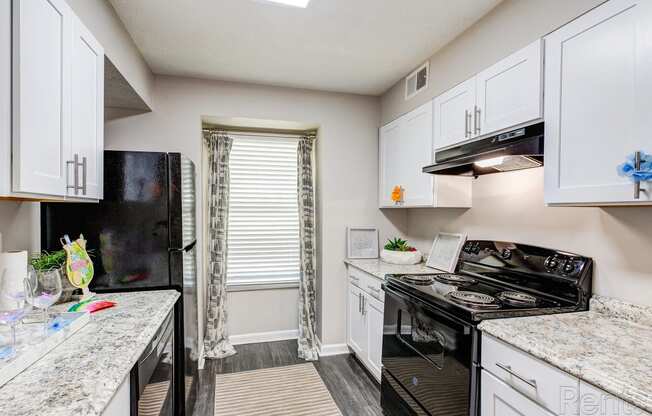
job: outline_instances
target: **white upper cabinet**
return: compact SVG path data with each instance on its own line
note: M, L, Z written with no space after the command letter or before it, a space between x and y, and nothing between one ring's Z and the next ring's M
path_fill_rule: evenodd
M537 40L528 46L500 61L476 76L476 104L473 114L473 134L477 136L498 131L542 118L542 40Z
M542 41L538 40L509 56L462 83L445 92L434 99L434 126L435 148L440 149L519 126L542 118Z
M18 192L64 196L67 186L66 163L70 154L71 119L70 114L71 45L74 15L65 0L33 0L13 2L13 150L13 191Z
M429 102L381 128L379 135L380 174L379 179L379 207L384 208L437 207L471 207L471 178L436 176L422 172L423 167L433 163L434 149L432 123L432 103ZM394 187L399 187L402 191L402 201L394 202L391 197Z
M0 166L0 196L43 199L101 199L103 184L104 52L102 47L80 21L64 0L14 0L11 4L11 20L6 14L9 9L2 9L2 23L11 23L11 53L6 59L11 59L12 83L11 115L13 123L11 141L1 140L3 151L11 149L13 156L10 166ZM5 56L4 48L0 49Z
M435 98L433 102L434 110L433 128L434 134L435 148L443 148L464 141L473 137L473 127L472 123L473 112L476 101L476 94L475 79L473 78L458 85L450 90Z
M640 183L641 193L635 192L635 186L629 179L618 175L617 168L630 155L637 151L652 153L652 138L649 127L652 102L652 2L645 0L610 0L545 37L545 199L547 203L586 205L648 203L652 202L652 182Z
M76 156L78 163L78 187L68 189L68 196L96 199L102 199L103 181L103 159L104 141L103 137L104 101L104 52L102 47L79 20L74 27L72 55L72 93L71 97L72 115L71 153L73 162L71 166L71 174L76 174L72 169Z
M379 203L380 207L389 207L395 205L391 198L391 193L394 186L399 186L404 181L404 177L402 167L397 161L403 159L401 143L401 129L402 117L380 128L379 135L380 176L379 181Z

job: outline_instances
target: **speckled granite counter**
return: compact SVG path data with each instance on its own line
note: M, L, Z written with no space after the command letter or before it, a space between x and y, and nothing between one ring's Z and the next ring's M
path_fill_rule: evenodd
M419 273L430 273L437 272L437 269L430 268L425 266L425 263L421 263L414 265L399 265L386 263L378 259L345 259L345 263L351 266L355 267L380 279L384 279L386 274L396 274Z
M0 389L0 414L4 416L92 416L101 414L169 312L180 295L174 290L99 295L98 298L116 301L118 306L91 315L91 322Z
M604 390L648 412L652 412L652 307L642 307L603 297L594 297L591 301L590 311L578 313L483 321L479 326L481 330L498 338L556 367Z

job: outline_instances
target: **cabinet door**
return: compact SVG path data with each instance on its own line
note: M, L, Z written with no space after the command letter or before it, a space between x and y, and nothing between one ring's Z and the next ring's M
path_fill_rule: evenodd
M382 341L383 333L383 303L375 299L371 295L365 295L364 314L364 319L367 331L367 364L371 373L379 380L381 376Z
M416 207L433 206L434 202L433 181L434 176L422 172L423 167L432 163L434 154L432 124L432 104L430 102L404 115L400 133L401 159L396 161L404 179L400 185L404 188L404 207Z
M499 380L485 370L482 370L481 377L481 416L554 416L554 414L547 411L503 382Z
M439 96L434 99L434 111L433 124L435 148L438 149L462 142L472 137L472 119L474 107L476 100L476 93L475 78L471 78Z
M649 131L649 110L652 106L652 49L649 40L652 36L652 2L644 0L614 0L607 2L545 37L545 78L546 92L544 101L545 127L545 200L549 203L591 204L652 202L652 184L648 182L641 185L640 199L634 199L634 184L628 179L617 174L617 166L625 161L627 156L639 150L652 154L652 142Z
M391 195L392 191L395 186L403 186L404 178L403 166L401 162L404 158L402 143L401 142L403 118L400 118L380 128L379 136L379 207L401 207L402 203L397 204L391 200Z
M362 359L365 355L366 338L367 336L362 313L362 301L363 293L360 289L349 283L348 302L348 310L347 315L348 323L347 327L348 335L348 346Z
M580 382L580 416L650 416L650 414L623 401L585 382Z
M72 158L76 155L83 166L72 167L68 169L78 169L79 186L83 189L69 189L68 195L82 198L101 199L103 184L103 149L104 69L104 52L101 46L79 20L75 19L72 48L72 92L71 96L72 118L71 152ZM74 176L74 171L68 173Z
M65 166L70 154L70 89L71 69L70 60L73 14L64 0L21 1L13 0L13 136L12 140L13 152L12 166L13 170L12 187L14 192L24 192L62 196L66 193L67 180Z
M477 102L474 112L473 135L478 136L488 134L513 127L542 117L542 61L541 40L537 40L523 49L511 55L483 71L476 76Z

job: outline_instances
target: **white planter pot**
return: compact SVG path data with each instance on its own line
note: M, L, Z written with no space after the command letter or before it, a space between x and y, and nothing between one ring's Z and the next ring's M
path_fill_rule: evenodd
M404 252L398 251L394 251L383 249L380 255L382 261L393 264L408 265L420 263L422 259L422 254L419 250L413 251L408 251Z

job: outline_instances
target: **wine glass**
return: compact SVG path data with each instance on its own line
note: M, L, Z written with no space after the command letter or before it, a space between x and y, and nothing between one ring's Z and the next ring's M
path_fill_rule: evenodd
M26 296L22 280L11 279L10 273L7 269L3 269L0 278L0 324L9 325L11 332L11 346L8 354L2 354L4 359L8 359L13 358L16 354L16 326L27 314L31 308L26 301Z
M56 303L60 297L62 292L62 286L61 275L59 269L45 270L37 270L30 266L25 285L27 296L27 300L36 308L43 310L43 335L47 336L49 320L49 307Z

